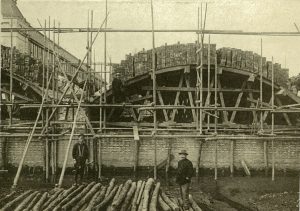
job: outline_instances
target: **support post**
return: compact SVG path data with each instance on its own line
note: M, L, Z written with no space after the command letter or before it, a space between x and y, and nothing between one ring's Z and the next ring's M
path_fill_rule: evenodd
M201 139L199 143L198 155L196 169L196 173L197 181L199 184L200 179L199 181L200 177L200 168L201 160L202 148L203 142Z
M12 117L13 101L13 93L12 95L13 89L13 29L12 31L13 24L13 20L11 17L10 22L11 29L10 38L11 43L10 60L10 92L9 99L11 103L11 105L9 111L9 117L10 117L9 121L9 125L12 125Z
M262 58L262 51L263 53L262 46L262 37L261 39L261 53L260 68L260 108L262 107L263 99L263 74L262 69L263 71ZM263 130L263 113L264 112L260 111L260 129L262 133Z
M155 42L154 25L153 4L152 0L151 1L151 10L152 36L152 72L153 98L153 105L156 106L156 69L155 50ZM157 125L157 115L156 110L153 110L153 121L154 129L153 133L154 143L154 178L156 181L157 177L157 140L155 136L156 135Z
M230 143L230 176L233 177L234 173L234 140L231 140Z
M276 180L275 179L275 163L274 146L274 139L272 139L272 181ZM272 103L272 108L274 111L274 76L273 57L272 58L272 100L271 105ZM274 112L272 112L271 117L272 117L271 134L274 135Z
M139 154L139 144L140 138L138 132L138 128L137 126L133 126L134 143L134 169L133 167L134 173L135 178L137 175L138 160Z

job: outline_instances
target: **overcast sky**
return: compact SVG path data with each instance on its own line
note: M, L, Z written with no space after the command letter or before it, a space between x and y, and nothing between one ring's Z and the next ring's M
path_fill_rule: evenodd
M296 0L217 0L213 1L208 1L208 11L207 16L206 29L210 30L232 30L255 31L285 31L296 32L294 21L300 28L300 1ZM86 27L88 10L94 10L94 27L99 26L104 19L105 11L105 0L99 0L89 1L85 0L18 0L18 5L21 11L29 23L35 27L39 27L38 20L42 21L50 16L52 20L60 21L62 27ZM199 1L187 0L168 1L164 0L153 0L154 6L154 20L156 29L197 29L197 9L201 2ZM134 29L151 29L151 21L150 0L129 0L125 1L117 0L108 0L108 9L110 13L108 20L108 28ZM290 76L297 75L300 70L300 36L295 37L263 37L263 55L269 60L274 56L274 61L280 63L290 69ZM125 54L138 52L144 48L149 50L152 45L152 40L151 33L107 33L107 48L108 54L112 61L119 63L121 59L125 59ZM231 47L245 50L249 50L260 53L260 36L211 35L211 43L217 43L217 48L226 47ZM60 35L61 45L80 59L84 56L86 43L86 34L82 33L72 33ZM193 33L156 33L156 47L165 43L172 44L179 42L183 43L194 42L197 36ZM96 61L103 61L103 36L101 35L96 41L95 49L97 57Z

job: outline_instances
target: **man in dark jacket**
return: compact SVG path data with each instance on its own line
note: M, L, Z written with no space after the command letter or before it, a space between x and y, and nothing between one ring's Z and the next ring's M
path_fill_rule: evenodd
M80 178L80 183L81 183L83 178L85 166L86 166L86 162L88 159L89 155L89 151L87 146L85 142L84 144L84 134L80 134L79 137L78 142L73 146L72 155L74 160L75 174L75 183L78 184L78 174Z
M115 103L121 103L125 101L125 96L123 82L122 82L120 73L116 73L116 77L113 79L112 84L112 93L114 97L115 101Z
M176 182L179 184L180 188L181 196L184 204L184 208L185 210L189 210L189 190L191 179L193 175L194 169L193 171L193 166L191 161L187 159L188 152L187 154L186 150L182 150L179 154L180 156L180 160L178 163L177 173Z

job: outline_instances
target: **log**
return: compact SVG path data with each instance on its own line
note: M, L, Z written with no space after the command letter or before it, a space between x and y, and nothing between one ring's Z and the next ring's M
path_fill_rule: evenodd
M202 211L202 210L198 205L193 198L191 194L189 194L189 200L194 211Z
M162 198L168 205L169 206L170 206L173 211L179 211L179 209L178 205L177 205L171 200L170 199L162 190L161 194Z
M39 211L41 208L43 204L47 199L48 198L48 194L46 191L35 205L32 210L35 211Z
M123 184L120 184L118 188L118 190L113 199L112 202L113 203L116 201L119 196L122 189L123 188ZM112 209L112 204L110 204L107 209L107 211L112 211L113 207Z
M45 211L52 210L65 198L76 189L76 186L72 186L72 187L66 190L54 200L43 210Z
M244 160L241 160L241 163L245 172L247 176L251 176L251 174Z
M67 203L63 206L62 205L62 210L68 210L72 207L82 198L87 194L92 187L97 183L94 182L90 182L92 183L88 184L88 186L87 186L79 193Z
M36 195L31 202L27 205L26 209L23 210L25 211L31 211L34 206L38 201L42 195L41 193L37 193Z
M105 197L106 198L113 189L115 184L115 178L112 178L110 182L106 192Z
M158 182L158 184L157 182L154 190L152 194L152 197L150 202L149 211L156 211L157 209L157 202L160 189L160 182Z
M144 192L143 196L144 194L143 202L142 211L148 211L149 204L150 198L150 192L154 183L154 179L153 178L149 178L146 183Z
M66 204L68 202L79 193L83 190L85 186L83 185L82 185L78 187L68 195L60 202L59 203L59 204L55 206L57 207L54 207L53 211L55 211L60 210L62 206Z
M131 180L127 180L120 192L116 199L117 200L114 200L111 206L111 211L115 211L121 204L125 198L127 193L129 190L132 184L132 181Z
M20 195L16 198L8 203L2 208L1 207L1 211L12 210L12 209L15 205L21 201L33 192L32 190L29 190Z
M122 205L121 210L122 211L127 211L131 201L136 191L137 185L136 181L135 183L134 181L131 185L130 189L127 194Z
M48 206L49 205L56 199L58 198L60 194L65 190L61 189L58 189L45 203L43 206L43 210L45 210Z
M142 186L142 182L143 183L140 179L137 183L136 189L135 192L131 205L131 211L136 211L137 203L138 198L140 190Z
M101 184L99 183L97 183L97 184L93 186L85 196L81 199L80 200L72 210L75 211L80 210L80 209L85 203L89 202L89 201L97 191L101 188Z
M102 186L99 194L94 203L89 205L87 208L87 211L90 211L96 206L103 201L103 200L105 196L106 190L107 188L104 186Z
M0 206L1 208L3 204L7 203L7 201L9 201L12 197L16 195L17 192L14 191L12 192L4 197L5 198L0 199Z
M107 198L106 196L103 201L98 205L96 206L94 210L101 211L99 210L103 210L104 207L107 206L107 205L113 198L118 190L118 188L116 185L111 192L110 192L108 196L107 194Z
M146 182L144 180L143 183L142 183L140 191L138 196L137 203L137 207L140 203L144 192Z
M97 199L101 193L101 190L99 191L95 194L87 205L88 206L84 209L81 210L88 211L92 210L93 206L94 206Z
M162 198L160 194L159 193L158 200L158 204L160 208L164 211L171 211L171 209L168 205Z
M23 200L14 210L17 211L21 211L25 209L30 202L38 193L38 191L36 191L32 193Z

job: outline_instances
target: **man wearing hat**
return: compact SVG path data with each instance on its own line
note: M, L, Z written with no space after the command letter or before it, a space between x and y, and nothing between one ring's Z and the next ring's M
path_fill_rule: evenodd
M83 178L85 166L89 156L89 150L86 144L85 142L84 144L84 135L82 132L79 136L78 142L73 146L72 154L73 160L74 158L75 176L75 184L78 184L78 175L80 178L80 183L81 183Z
M120 73L116 73L115 77L112 82L112 93L114 97L115 103L121 103L125 101L124 89L123 82L122 82Z
M177 174L176 181L179 185L180 187L181 196L183 200L185 210L189 210L189 190L191 179L191 178L193 175L194 169L193 171L193 166L191 161L187 159L187 156L188 154L186 150L181 150L181 152L179 152L180 160L178 163Z

